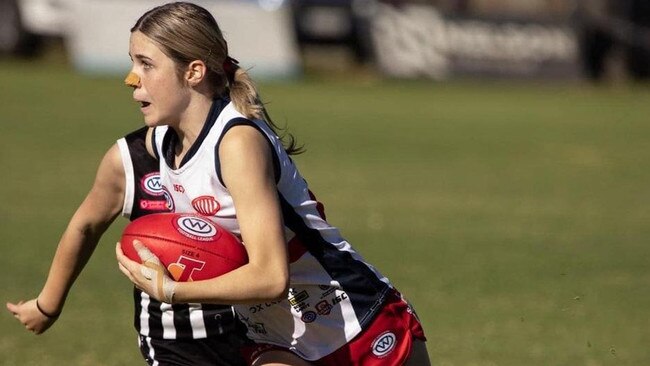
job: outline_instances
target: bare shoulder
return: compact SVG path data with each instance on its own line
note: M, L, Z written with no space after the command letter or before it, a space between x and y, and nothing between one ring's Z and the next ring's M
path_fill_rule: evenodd
M243 125L231 128L223 138L219 147L219 159L221 163L221 171L224 182L229 188L232 194L237 194L234 190L236 188L246 187L255 190L254 188L258 189L262 186L272 186L273 180L272 152L267 139L257 130L250 126ZM251 194L247 190L246 195Z
M95 183L100 185L107 184L119 189L124 186L125 172L122 161L122 157L119 146L115 142L108 150L105 154L98 168Z
M124 170L122 162L122 155L119 147L117 143L114 143L108 150L105 154L100 165L100 166L105 165L107 169L110 169L114 173L122 172L121 173L122 176L124 174Z
M126 184L125 173L122 163L122 158L118 144L116 143L108 149L98 167L94 182L86 197L71 220L71 224L79 230L99 230L103 232L107 226L118 215L122 209Z
M220 155L243 156L253 154L266 153L271 152L266 138L258 130L250 126L244 125L240 125L232 128L225 134L219 146L219 151Z

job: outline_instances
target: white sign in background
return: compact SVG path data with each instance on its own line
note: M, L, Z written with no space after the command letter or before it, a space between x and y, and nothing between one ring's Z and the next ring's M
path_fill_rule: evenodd
M568 24L549 24L508 20L498 20L451 18L444 17L431 5L408 4L397 7L380 3L372 25L372 36L379 68L389 76L407 78L426 77L439 80L462 75L478 75L508 77L540 77L577 78L579 74L578 59L579 55L576 35Z
M259 6L257 2L228 0L212 1L193 1L208 9L216 19L228 43L230 56L240 61L240 66L249 69L253 77L268 78L290 78L299 75L302 69L290 16L289 9L285 7L266 9ZM130 30L140 16L148 10L161 4L161 1L145 0L136 1L120 0L111 1L93 0L69 0L70 9L66 40L75 67L83 72L99 74L125 74L130 68L128 49Z

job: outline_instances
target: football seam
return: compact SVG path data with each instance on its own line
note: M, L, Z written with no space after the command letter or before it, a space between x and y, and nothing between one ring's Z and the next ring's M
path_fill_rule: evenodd
M194 247L184 243L156 236L143 234L136 234L126 233L122 236L128 236L144 238L154 239L176 244L201 251L217 256L223 259L236 264L246 264L246 262L242 263L215 252L209 250L203 249L205 248Z

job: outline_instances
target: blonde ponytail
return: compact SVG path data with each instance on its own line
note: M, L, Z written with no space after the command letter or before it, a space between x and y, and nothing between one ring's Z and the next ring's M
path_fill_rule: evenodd
M246 117L250 119L256 119L263 120L281 139L284 145L286 152L290 155L296 155L304 152L304 146L297 146L294 136L276 125L270 117L260 97L254 82L247 72L242 68L237 65L237 61L227 56L227 60L224 63L224 70L228 79L229 83L230 98L236 109Z
M230 98L237 110L249 119L264 119L264 108L258 94L257 90L253 81L245 70L237 66L231 79L229 76L230 85L229 86Z

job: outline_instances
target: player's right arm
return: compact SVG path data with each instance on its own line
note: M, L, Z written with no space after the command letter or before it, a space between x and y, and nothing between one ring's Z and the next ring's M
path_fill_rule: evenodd
M8 310L29 330L37 334L44 332L55 322L64 305L66 297L74 282L86 264L93 252L100 238L113 221L121 212L124 200L125 176L119 149L116 143L107 152L101 162L93 185L90 191L71 219L60 240L53 259L46 282L37 298L27 301L6 304Z

